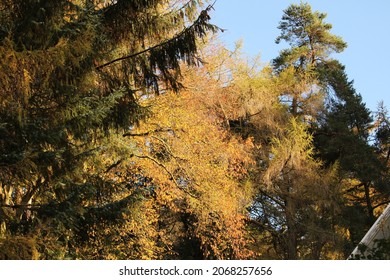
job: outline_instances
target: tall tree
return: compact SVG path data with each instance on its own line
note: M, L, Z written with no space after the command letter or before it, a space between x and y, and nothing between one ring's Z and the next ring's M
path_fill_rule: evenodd
M248 164L252 161L244 147L251 144L234 137L229 137L216 120L216 111L210 108L213 102L209 99L211 79L207 84L197 83L197 89L181 91L180 96L165 95L158 97L155 103L154 110L156 117L140 125L134 133L139 149L137 163L142 169L144 174L151 178L156 186L157 201L164 205L160 220L161 237L167 242L171 244L171 251L168 255L174 258L229 259L240 259L250 257L249 251L245 248L246 240L244 229L244 220L247 214L245 207L249 204L251 191L244 184ZM160 128L170 128L165 131L156 132L156 120ZM152 132L144 137L137 136L146 131Z
M375 125L375 136L376 142L375 144L380 155L383 161L384 161L384 165L389 166L390 154L390 119L388 111L383 102L379 102L378 109L376 114Z
M325 258L329 254L339 255L338 243L340 234L337 232L334 218L338 210L340 191L338 184L337 165L323 168L322 163L314 157L313 139L307 124L314 125L323 108L326 86L321 82L319 72L319 65L329 60L329 56L333 51L340 52L347 46L342 39L330 33L331 25L324 22L325 14L318 12L313 12L307 3L302 3L298 5L291 5L285 11L279 26L281 33L276 42L286 41L292 48L281 51L280 55L273 61L276 85L275 89L281 93L282 104L287 104L288 112L285 112L285 117L280 130L274 132L274 136L268 144L268 153L263 153L261 160L263 164L260 174L258 197L253 207L256 214L254 221L259 228L266 229L273 248L278 257L287 259L310 258L314 259Z
M343 182L346 200L345 216L351 218L357 218L354 223L347 223L351 233L351 237L354 243L359 242L365 231L371 226L375 219L375 209L382 206L384 201L387 201L386 195L380 189L384 166L380 161L374 147L369 143L373 120L370 112L355 89L345 72L345 67L337 61L329 61L320 66L321 79L329 88L329 97L326 111L314 132L316 147L322 160L327 164L339 163L343 178Z
M272 138L269 163L263 175L257 202L252 208L257 215L253 215L255 221L272 236L274 249L282 259L317 259L324 258L337 252L338 234L335 230L333 218L338 211L338 193L339 195L337 167L322 169L321 162L316 160L313 156L312 136L308 133L305 125L292 118L290 124L286 125L284 134Z
M249 247L256 253L258 258L267 258L290 259L307 258L316 259L321 258L340 257L338 245L340 235L335 228L333 218L338 212L338 185L337 166L323 169L320 161L314 158L312 138L305 123L291 113L279 99L279 94L286 86L286 77L275 75L269 66L262 69L250 64L241 57L239 51L227 54L222 51L221 58L224 64L219 72L227 73L225 78L222 74L218 76L224 85L215 98L215 107L226 130L231 134L253 142L252 146L246 147L252 155L254 163L249 170L249 179L247 183L253 190L253 200L250 206L247 221L248 231L253 240ZM289 84L293 85L294 81L289 80Z
M272 63L277 73L294 79L294 86L287 88L283 94L287 96L291 102L291 112L295 115L309 113L310 104L304 104L309 103L319 95L321 98L321 92L314 86L318 84L317 80L316 65L327 60L332 52L340 52L345 49L346 44L341 38L330 33L332 25L323 21L327 14L316 11L312 11L311 6L307 3L302 2L299 4L292 4L285 10L281 21L278 27L281 31L281 35L276 38L276 44L284 41L291 45L289 49L282 50L277 58L274 59Z
M139 100L170 88L177 90L180 86L178 79L180 72L179 62L184 61L189 64L196 64L197 39L206 36L207 32L218 29L209 23L211 5L201 12L199 0L173 2L166 0L149 1L137 0L132 1L72 0L49 1L31 0L1 0L0 5L0 82L2 86L0 97L0 238L12 241L12 236L21 235L32 236L39 230L47 240L52 240L54 245L40 248L46 258L75 257L69 251L53 248L64 246L71 250L70 238L87 213L98 221L108 217L103 214L110 206L118 210L128 207L132 200L130 194L127 199L121 195L126 193L113 194L103 202L98 199L101 186L105 186L105 175L95 176L99 165L108 164L101 170L110 170L112 163L100 159L99 163L91 161L94 156L110 149L109 134L127 130L146 115L147 110L139 105ZM119 185L111 180L107 185ZM116 201L115 207L109 203Z

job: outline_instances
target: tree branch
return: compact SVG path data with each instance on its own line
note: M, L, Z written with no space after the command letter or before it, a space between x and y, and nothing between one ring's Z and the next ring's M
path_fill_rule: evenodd
M209 10L213 9L214 2L213 4L208 6L205 10L201 11L199 17L195 20L193 24L187 27L175 36L172 38L150 47L139 52L124 56L120 57L96 67L96 70L101 70L101 69L119 61L120 61L132 58L151 51L158 48L173 42L184 35L185 34L190 30L196 26L202 21ZM219 30L224 31L223 29L218 28ZM213 27L217 28L216 26Z
M176 186L177 187L184 192L194 198L199 198L199 197L191 193L187 190L179 185L175 179L174 175L168 169L165 165L154 158L147 155L132 155L138 158L144 159L148 159L152 161L156 164L162 168L169 174L170 180L172 180Z
M114 168L121 164L123 160L121 159L117 161L108 167L105 171L105 173L107 173Z
M187 160L178 156L173 153L170 147L166 142L166 141L162 139L159 137L155 136L151 136L151 138L155 139L162 143L163 145L166 149L170 155L171 156L175 159L178 160L185 161ZM180 163L179 166L181 169Z
M371 208L374 209L375 209L383 205L386 205L390 203L390 200L386 200L388 201L385 201L376 205Z
M157 129L150 131L139 133L126 133L121 136L125 137L138 137L147 136L154 133L165 132L174 132L173 129L169 128L161 128Z
M360 183L360 184L354 186L344 191L344 195L345 194L358 190L358 188L362 187L363 185L364 187L364 183Z
M0 204L0 207L3 208L20 209L22 209L23 208L28 210L35 211L39 210L42 206L41 204L16 204L12 205L6 204Z

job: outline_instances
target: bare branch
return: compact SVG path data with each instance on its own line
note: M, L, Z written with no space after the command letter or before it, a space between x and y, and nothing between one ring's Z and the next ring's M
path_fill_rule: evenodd
M138 137L147 136L154 133L165 132L174 132L173 129L169 128L161 128L157 129L145 132L139 133L127 133L123 134L123 137Z
M108 167L105 171L105 173L107 173L114 168L121 164L123 160L121 159L117 161Z
M178 156L173 153L170 147L166 142L165 140L160 138L160 137L155 136L151 136L151 138L153 138L157 140L162 143L164 147L165 147L167 151L174 159L183 161L187 161L187 160ZM181 167L180 164L179 167Z
M20 209L25 209L33 211L36 211L40 209L42 205L40 204L16 204L12 205L8 204L0 204L0 207L3 208Z
M390 203L390 200L386 200L388 201L385 201L376 205L376 206L371 207L374 209L375 209L383 205L386 205Z

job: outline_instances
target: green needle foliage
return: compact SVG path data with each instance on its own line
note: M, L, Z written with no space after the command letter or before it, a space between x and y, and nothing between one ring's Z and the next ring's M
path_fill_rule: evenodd
M316 11L312 11L311 6L305 3L291 5L285 10L281 21L278 27L281 31L281 35L276 38L276 43L283 41L287 42L292 47L282 51L279 57L274 60L274 64L277 69L292 65L302 69L310 67L328 58L330 52L341 52L346 48L347 44L339 37L330 33L332 25L323 21L327 14Z
M8 239L12 244L15 235L39 235L43 243L37 245L45 258L89 258L93 255L80 255L70 241L74 236L89 231L86 226L81 226L86 217L90 217L90 223L106 220L115 221L115 213L143 195L124 191L124 184L106 182L102 175L113 163L102 164L105 153L111 149L113 140L107 140L112 135L125 131L148 115L148 110L140 105L141 100L170 89L179 90L180 61L193 65L197 64L197 40L218 29L209 22L210 6L200 11L201 1L135 0L104 1L100 0L0 0L0 7L0 226L0 239ZM103 205L117 201L116 205L106 206L99 211L92 207L96 197L103 196L99 187L112 185L111 193L106 195ZM116 146L115 152L131 158L131 148ZM104 213L108 206L115 210L110 218ZM92 159L99 154L101 158L97 162ZM118 194L132 196L125 199Z
M317 107L313 101L320 103L323 96L320 88L316 88L319 84L318 80L317 65L327 61L333 52L341 52L346 48L347 44L339 37L331 33L332 25L324 21L327 14L312 10L309 4L300 2L300 4L292 4L285 10L278 28L281 32L281 35L277 37L276 42L278 44L283 41L289 44L291 48L282 50L279 55L272 62L275 72L281 76L286 76L291 82L292 78L294 87L290 87L283 93L291 104L291 111L295 116L300 115L310 115L314 120L318 112L313 112L312 106ZM320 108L316 108L314 111L320 110Z

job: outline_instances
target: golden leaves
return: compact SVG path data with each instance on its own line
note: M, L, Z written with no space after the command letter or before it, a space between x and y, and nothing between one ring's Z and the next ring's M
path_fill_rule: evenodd
M241 140L228 134L217 120L217 113L213 106L212 93L208 92L205 84L204 92L199 86L195 92L191 90L183 91L178 94L168 93L144 101L152 104L152 118L141 123L128 134L137 146L134 155L134 163L143 170L144 176L151 177L156 188L156 198L155 203L161 205L159 221L165 225L160 232L168 247L176 245L179 237L186 238L196 238L200 243L200 249L205 258L245 258L247 252L243 249L245 244L242 206L248 204L249 198L244 198L251 194L247 188L241 186L240 180L246 176L246 166L252 161L243 147L252 145L251 139ZM184 215L190 215L192 232L183 232L184 228L180 217ZM169 228L174 232L176 236L169 232Z

